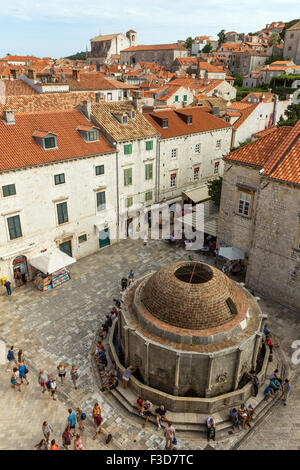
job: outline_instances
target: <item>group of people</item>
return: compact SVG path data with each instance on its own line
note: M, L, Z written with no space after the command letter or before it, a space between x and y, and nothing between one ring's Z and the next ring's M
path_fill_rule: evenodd
M39 371L38 382L42 389L42 394L46 391L50 392L50 398L56 401L57 387L57 382L55 376L50 374L46 370L42 369ZM58 374L61 384L63 386L66 375L67 365L62 362L57 366ZM70 377L73 384L76 391L77 389L78 371L76 366L72 364L70 371Z
M289 379L285 379L283 382L283 380L279 375L279 370L275 369L272 374L270 378L270 381L267 387L265 388L264 393L265 399L267 400L271 399L275 397L279 391L282 391L283 395L282 396L283 404L286 406L291 387Z
M126 290L126 288L130 286L130 285L134 283L135 275L133 270L131 269L129 274L128 277L128 278L124 275L121 280L121 287L122 291Z
M29 382L27 376L29 372L24 356L23 351L20 347L16 357L14 349L14 346L11 346L8 351L7 358L8 362L8 366L7 371L8 372L12 371L11 380L11 385L14 390L18 389L21 393L21 388L25 381L28 386ZM10 367L14 364L13 368Z
M139 415L145 417L145 422L143 425L144 428L146 426L152 414L154 414L156 423L157 427L157 431L162 429L162 422L166 422L166 426L164 429L164 436L166 440L166 449L171 450L175 450L175 445L177 444L176 435L176 431L169 419L167 417L167 410L165 406L161 405L157 408L156 408L154 413L152 411L153 405L149 400L145 400L141 397L138 397L137 402L137 406Z

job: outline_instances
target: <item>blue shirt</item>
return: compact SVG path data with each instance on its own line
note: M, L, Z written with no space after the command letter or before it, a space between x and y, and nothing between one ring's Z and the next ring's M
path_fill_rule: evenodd
M75 426L76 422L76 416L74 412L73 414L69 415L68 420L68 421L70 424L70 426Z
M25 372L26 368L24 364L19 367L20 376L23 377L26 375Z

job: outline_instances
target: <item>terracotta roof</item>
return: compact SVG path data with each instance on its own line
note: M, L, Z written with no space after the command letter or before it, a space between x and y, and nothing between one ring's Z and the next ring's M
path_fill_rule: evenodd
M229 110L243 110L250 107L251 105L251 103L246 103L242 101L235 101L226 108Z
M92 114L95 120L99 125L102 128L116 141L124 141L132 139L149 137L157 135L157 131L140 112L136 111L135 118L128 118L128 124L121 124L115 116L120 115L124 113L129 115L135 109L130 101L122 101L122 102L96 103L92 105Z
M74 77L66 77L66 81L62 82L68 84L70 88L70 91L79 90L92 90L96 91L99 90L122 89L126 89L130 88L130 85L124 83L104 76L101 72L79 72L80 82L72 78Z
M38 94L37 92L26 83L23 80L17 79L13 80L0 80L2 87L4 84L5 88L5 96L27 95L34 95Z
M182 50L186 51L188 50L184 47L176 43L172 43L174 44L169 44L149 45L143 45L133 46L122 50L121 52L129 52L153 50Z
M253 165L258 167L262 169L271 156L276 150L282 141L284 139L288 136L292 128L283 126L284 127L277 128L272 132L269 133L265 136L233 152L224 158L227 160L234 161L239 163L243 163L247 165Z
M262 131L258 132L254 134L253 133L253 137L255 137L260 138L272 133L273 132L274 132L278 129L276 128L278 127L274 126L272 127L271 127Z
M241 116L233 125L234 130L238 129L247 119L252 113L258 105L259 104L251 104L250 106L244 109L240 109L239 111L241 114Z
M211 91L223 82L226 80L214 79L200 79L194 78L196 79L190 78L177 78L173 80L168 84L180 85L190 89L193 90L206 94Z
M247 103L249 104L251 102L248 102L249 97L255 97L259 100L262 99L262 102L267 103L274 101L275 97L273 93L265 92L250 92L246 97L241 100L241 103Z
M15 114L16 125L7 125L2 121L0 121L0 139L1 143L0 164L0 170L5 170L19 168L75 158L85 156L114 152L114 148L108 143L101 134L99 142L87 143L80 135L76 129L80 125L87 125L89 122L80 111L76 110L42 112L30 114L26 113ZM49 133L57 135L57 139L58 149L43 150L32 135L39 129L39 135L43 136Z
M178 136L192 134L231 127L232 126L223 120L203 111L200 107L195 106L193 107L187 107L174 110L167 110L152 112L145 116L161 135L162 139L165 139ZM168 128L162 128L162 120L168 119ZM192 116L192 124L187 124L185 117L188 116Z
M123 33L116 33L118 34L104 35L100 35L92 39L91 38L91 42L99 42L104 41L111 40L118 36L119 35Z
M215 72L224 73L225 75L225 71L222 66L219 66L213 65L207 62L199 62L199 66L198 64L199 70L205 70L208 72Z
M162 101L166 101L172 97L181 87L181 85L172 84L174 83L172 82L161 86L160 87L155 89L155 94L157 94L160 92L162 92L162 94L156 98L157 100Z
M198 59L195 57L177 57L176 60L177 61L181 64L184 65L194 64L198 64Z

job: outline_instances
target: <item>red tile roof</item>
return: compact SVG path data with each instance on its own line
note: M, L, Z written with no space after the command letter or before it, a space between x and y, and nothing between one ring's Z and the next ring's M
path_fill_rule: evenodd
M167 110L152 112L145 115L145 116L161 135L162 139L172 138L173 137L192 134L226 128L231 128L231 125L224 121L204 111L198 107L188 107L174 110ZM192 124L188 124L184 119L184 116L192 116ZM162 119L168 119L168 128L162 128Z
M74 77L66 77L66 81L64 83L68 84L70 88L70 91L74 90L92 90L96 91L99 90L122 89L126 89L130 88L130 85L124 83L104 76L101 72L79 72L80 82L72 78Z
M38 94L37 92L26 83L23 80L17 79L13 80L5 80L1 81L3 86L4 83L5 89L5 95L8 96L30 95L34 95Z
M0 171L65 160L86 156L113 152L114 148L100 134L100 141L87 143L80 135L77 130L78 126L83 125L88 125L89 122L80 111L76 110L41 112L32 114L24 113L15 115L16 125L7 125L2 121L0 121L0 140L2 149L0 155ZM49 133L57 135L57 140L58 148L45 150L37 143L33 136L34 132L39 130L39 135L43 136Z

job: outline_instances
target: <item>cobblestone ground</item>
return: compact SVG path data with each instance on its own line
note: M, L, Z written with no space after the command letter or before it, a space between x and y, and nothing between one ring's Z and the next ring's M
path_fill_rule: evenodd
M114 437L111 443L107 446L102 435L95 442L92 438L93 427L91 421L84 432L83 441L87 449L164 449L162 434L157 432L151 424L147 430L142 429L140 421L132 417L109 397L103 397L94 380L90 365L90 353L96 331L111 308L113 298L120 295L120 278L133 268L137 278L158 268L162 265L173 261L187 259L188 255L181 247L174 247L163 241L150 241L145 247L141 241L125 240L79 261L71 267L72 278L70 282L50 292L41 293L31 285L14 290L12 297L8 298L3 291L0 300L0 337L8 344L14 344L16 349L22 347L30 369L30 384L23 386L22 393L12 390L9 383L10 375L6 370L6 366L1 366L2 379L0 383L0 449L31 449L42 438L41 427L43 421L48 420L55 429L54 437L61 443L61 435L66 421L68 408L80 406L89 417L94 403L98 401L102 409L104 420L103 426L106 432L111 432ZM279 448L296 445L296 435L300 436L300 412L296 424L297 399L300 383L295 381L289 405L276 412L275 422L268 426L268 439ZM297 314L262 298L260 307L270 315L269 327L279 336L288 357L292 354L291 344L294 339L300 339ZM37 382L38 369L43 368L52 373L56 373L56 367L61 360L69 365L76 364L79 372L78 390L75 391L68 377L63 387L59 386L57 402L50 400L49 395L42 395ZM207 443L193 434L182 433L178 440L178 449L203 449ZM243 448L264 448L266 430L262 426L244 442ZM290 432L295 436L295 443L285 436ZM216 448L227 447L221 443L216 443ZM201 259L199 255L193 255L195 259Z

